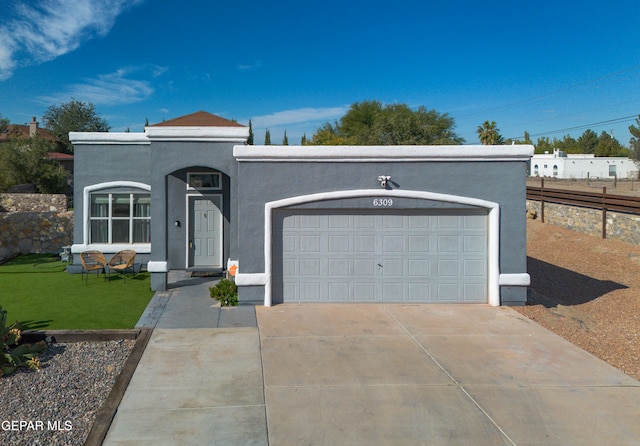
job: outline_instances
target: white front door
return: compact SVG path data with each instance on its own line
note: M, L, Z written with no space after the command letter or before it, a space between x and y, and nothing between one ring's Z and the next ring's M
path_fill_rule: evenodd
M222 267L222 226L222 196L191 196L189 199L189 220L188 255L189 259L188 266L193 267Z

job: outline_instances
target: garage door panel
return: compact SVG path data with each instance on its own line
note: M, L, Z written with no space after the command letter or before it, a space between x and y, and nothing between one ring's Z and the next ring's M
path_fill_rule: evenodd
M328 259L328 269L330 277L342 276L349 277L352 275L351 268L352 261L345 259Z
M299 284L299 292L300 300L313 301L320 301L321 297L321 286L320 282L311 282L301 281Z
M405 277L405 260L401 259L399 260L384 260L382 263L382 270L383 276L388 277Z
M376 253L376 237L373 235L369 236L354 236L354 252L359 253Z
M434 212L402 211L392 214L332 210L328 211L295 211L277 212L274 221L273 301L321 302L325 301L348 302L487 302L487 213L471 214L467 211L456 214L439 215Z
M460 235L441 235L437 237L437 252L442 253L456 253L460 251Z
M411 277L427 277L431 276L431 262L426 259L420 259L416 260L408 260L408 275Z
M411 283L408 286L408 300L411 301L423 302L431 300L431 295L430 291L431 287L429 283L419 283L415 284Z
M464 293L465 297L465 301L473 301L485 303L487 299L486 292L486 286L482 283L474 283L476 284L470 283L472 284L463 284Z
M402 283L390 283L386 282L382 284L382 301L389 302L398 301L398 302L406 300L405 294L405 290L406 284Z
M438 283L437 286L437 300L440 302L456 302L460 300L460 288L458 283Z
M317 215L300 215L298 218L298 227L301 229L320 229L321 225L321 216Z
M371 278L375 278L376 265L372 259L353 259L353 274L354 278L365 278L363 277Z
M430 241L428 236L424 235L417 236L408 236L408 251L412 253L428 253L430 250Z
M328 228L349 228L351 223L349 215L328 215Z
M313 236L305 235L299 237L298 241L299 251L302 252L306 252L319 253L321 245L319 236Z
M454 215L444 215L440 216L437 216L437 228L457 228L460 226L460 222L458 216Z
M375 284L372 282L353 282L353 301L368 302L375 301Z
M469 228L486 229L487 220L484 215L465 215L463 218L463 224L465 228Z
M337 235L333 236L328 236L328 252L351 252L351 242L350 244L351 238L347 235Z
M375 228L375 219L373 215L353 215L353 227L357 229L371 229Z
M486 250L486 240L484 236L476 235L472 236L463 236L463 248L464 252L473 252L484 253Z
M459 260L437 260L437 277L459 277Z
M485 264L484 260L477 259L479 260L463 260L464 270L463 274L465 278L468 277L475 277L473 278L482 277L486 277L486 271Z
M400 235L394 235L390 236L382 236L383 245L382 247L383 253L404 253L406 249L405 248L405 237Z

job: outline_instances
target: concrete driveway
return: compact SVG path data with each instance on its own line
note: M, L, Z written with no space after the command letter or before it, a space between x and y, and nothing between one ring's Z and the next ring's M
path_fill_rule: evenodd
M508 308L473 305L292 304L263 307L242 306L223 310L208 297L206 282L194 283L157 294L141 319L141 325L155 328L108 432L104 445L333 445L563 445L640 445L640 383Z
M474 305L306 305L256 307L262 354L269 445L511 445L567 445L640 444L640 383L509 309Z

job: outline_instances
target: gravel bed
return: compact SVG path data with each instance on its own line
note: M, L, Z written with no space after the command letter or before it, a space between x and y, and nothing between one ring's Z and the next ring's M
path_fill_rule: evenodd
M514 307L515 310L636 379L640 381L640 246L619 241L580 233L534 220L527 220L527 239L528 271L532 280L526 307Z
M43 366L37 371L20 370L11 375L0 378L0 445L82 445L91 429L97 412L108 396L117 378L135 343L132 339L103 342L79 342L52 344L39 356ZM20 427L19 421L31 423Z

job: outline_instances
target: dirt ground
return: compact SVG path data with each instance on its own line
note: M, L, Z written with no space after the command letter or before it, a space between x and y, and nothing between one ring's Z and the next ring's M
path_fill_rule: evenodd
M527 306L513 308L517 311L636 379L640 380L640 246L579 233L535 220L527 220L527 239L528 271L531 277L531 284Z
M616 180L610 178L583 180L557 179L553 178L544 178L544 187L551 189L566 189L580 191L584 191L596 193L602 193L605 186L607 194L618 195L626 195L636 197L640 197L640 180ZM527 177L526 185L529 186L541 187L541 178L533 177Z

